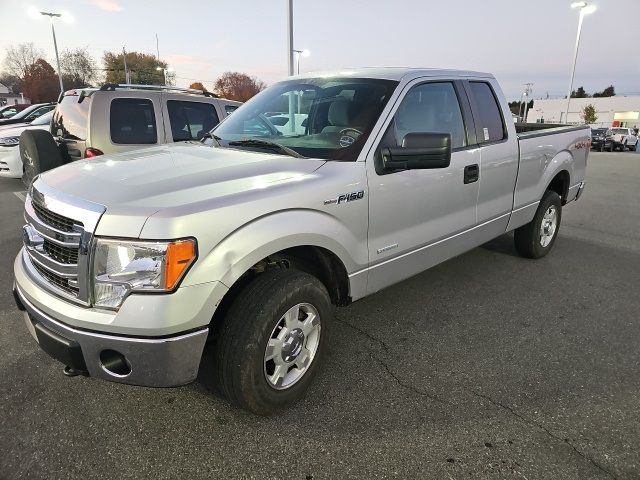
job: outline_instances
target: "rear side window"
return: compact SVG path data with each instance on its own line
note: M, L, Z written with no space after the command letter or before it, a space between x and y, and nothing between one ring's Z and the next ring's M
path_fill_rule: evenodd
M500 109L493 91L488 83L484 82L468 82L478 111L473 111L479 135L478 137L479 143L483 143L499 141L505 138L505 129Z
M157 143L157 129L153 104L149 99L126 98L112 99L110 113L110 125L111 139L114 144L153 144Z
M230 105L228 104L224 106L225 112L228 116L240 107L237 105Z
M204 134L213 129L219 122L219 118L216 112L214 105L207 103L188 101L181 101L167 100L167 106L172 133L173 141L199 140L203 138Z

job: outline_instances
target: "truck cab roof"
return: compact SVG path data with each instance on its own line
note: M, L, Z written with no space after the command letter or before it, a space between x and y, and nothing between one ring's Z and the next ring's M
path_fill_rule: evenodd
M391 67L359 67L357 68L347 68L339 70L329 71L317 71L295 76L289 78L331 77L333 76L338 77L369 78L399 81L428 76L441 77L464 77L495 78L488 73L465 70L434 68Z

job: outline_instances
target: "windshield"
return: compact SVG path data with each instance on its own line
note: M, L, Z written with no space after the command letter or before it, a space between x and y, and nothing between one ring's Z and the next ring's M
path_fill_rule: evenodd
M53 115L54 111L47 112L49 113L44 114L31 122L30 125L47 125L51 122Z
M245 140L259 140L276 143L293 150L302 156L333 160L355 161L381 112L398 83L390 80L345 78L329 77L291 80L279 83L265 90L242 106L212 131L220 144L227 147L231 141L233 148L261 149L256 142L241 142Z

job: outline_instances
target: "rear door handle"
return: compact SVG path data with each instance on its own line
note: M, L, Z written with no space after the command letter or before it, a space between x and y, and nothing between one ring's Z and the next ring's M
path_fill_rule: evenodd
M469 165L464 168L464 184L474 183L474 182L478 181L479 177L479 168L478 164L472 164L474 165Z

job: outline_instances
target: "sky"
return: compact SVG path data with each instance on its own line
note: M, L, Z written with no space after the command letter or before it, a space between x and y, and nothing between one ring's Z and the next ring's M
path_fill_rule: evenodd
M568 89L579 13L569 7L572 0L393 0L294 0L294 43L296 49L308 49L311 55L301 59L301 72L368 66L438 67L485 71L495 74L509 100L519 99L525 82L533 83L533 98L565 96ZM56 30L59 49L84 47L99 60L105 50L135 50L156 55L156 34L158 34L160 58L175 68L178 86L187 86L193 81L202 81L209 89L220 74L226 71L242 71L271 84L287 75L286 0L0 0L0 17L3 21L0 36L0 60L9 45L31 41L46 52L48 60L55 66L53 43L47 19L35 20L26 14L28 7L69 12L75 19L73 24L57 23ZM574 88L583 85L588 92L600 91L612 83L619 94L640 94L640 0L593 0L599 9L584 20Z

